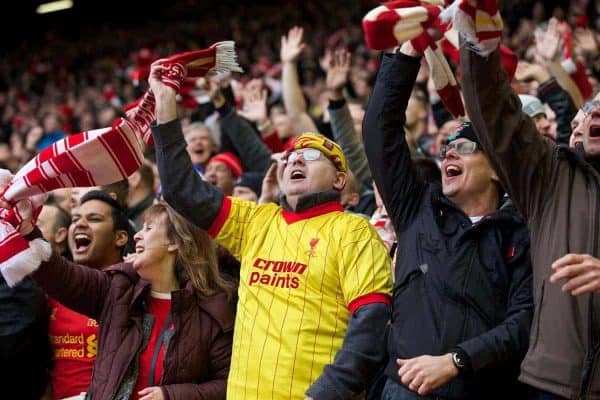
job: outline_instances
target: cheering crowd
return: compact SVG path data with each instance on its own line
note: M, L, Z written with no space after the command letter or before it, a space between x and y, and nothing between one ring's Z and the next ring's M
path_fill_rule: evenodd
M597 5L583 0L547 10L542 3L512 2L499 9L495 0L458 0L451 4L402 0L378 4L350 4L326 20L315 2L292 3L283 33L277 6L262 5L260 19L247 24L234 12L229 27L208 24L195 33L206 39L236 39L199 49L186 43L158 41L141 49L114 44L111 50L78 66L76 50L52 60L52 44L25 63L17 48L2 69L0 151L0 397L10 399L131 399L154 400L199 399L449 399L600 400L600 26ZM190 25L172 27L189 35ZM77 41L72 49L90 50Z

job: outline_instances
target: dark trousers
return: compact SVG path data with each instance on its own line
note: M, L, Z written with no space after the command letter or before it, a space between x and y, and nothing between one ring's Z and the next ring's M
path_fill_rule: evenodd
M529 397L527 397L527 400L567 400L569 399L541 390L536 388L530 387Z
M392 380L388 379L383 389L381 400L443 400L443 398L438 396L420 396L416 393L409 390L403 386Z

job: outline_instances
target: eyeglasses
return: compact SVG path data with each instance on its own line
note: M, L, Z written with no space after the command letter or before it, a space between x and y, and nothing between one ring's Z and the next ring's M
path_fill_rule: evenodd
M441 160L445 159L447 154L448 150L453 149L459 154L463 155L470 154L474 153L478 148L478 143L471 141L464 141L462 142L453 142L446 144L442 145L440 151L439 155L439 159Z
M289 152L286 158L285 163L290 163L294 162L297 158L301 156L306 161L315 161L320 159L323 153L316 149L308 148L301 151L296 150Z

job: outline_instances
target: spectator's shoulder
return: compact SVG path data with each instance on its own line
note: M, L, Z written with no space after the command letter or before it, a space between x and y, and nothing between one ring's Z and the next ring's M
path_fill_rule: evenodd
M366 232L371 232L376 235L376 231L370 222L368 216L361 214L348 211L344 211L344 212L340 214L340 222L345 228L345 232L350 235L359 233L366 234Z
M130 282L134 284L139 281L140 277L133 267L131 263L122 262L122 263L115 264L105 268L101 270L109 275L113 279L124 280Z
M211 296L203 298L198 297L198 306L215 320L223 332L228 332L233 330L235 315L235 303L229 298L225 292L219 292Z

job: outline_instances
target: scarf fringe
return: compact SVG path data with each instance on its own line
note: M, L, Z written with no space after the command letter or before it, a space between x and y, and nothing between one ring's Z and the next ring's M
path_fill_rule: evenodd
M229 71L243 73L244 71L237 62L237 56L235 50L235 41L222 41L214 44L215 49L216 47L215 65L214 70L219 71Z
M15 254L0 264L0 272L9 286L14 287L26 277L38 269L41 263L49 260L52 252L51 245L42 239L36 239L28 243L30 247L20 252Z

